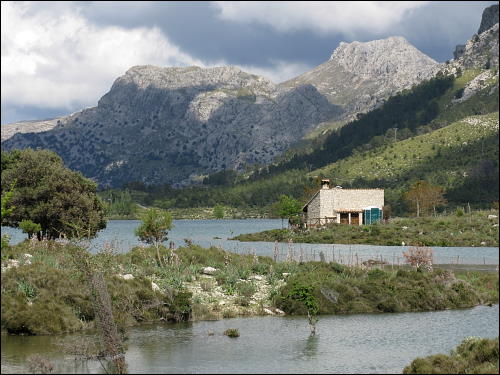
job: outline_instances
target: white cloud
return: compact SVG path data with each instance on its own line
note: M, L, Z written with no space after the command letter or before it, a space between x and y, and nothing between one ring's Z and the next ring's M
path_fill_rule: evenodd
M1 93L2 107L11 106L33 106L37 107L79 109L85 106L96 105L98 99L109 90L114 80L132 66L146 64L162 66L182 66L193 65L204 66L202 62L185 53L167 39L158 28L139 28L129 29L113 26L98 26L91 23L79 13L78 9L65 6L58 7L56 2L43 7L31 3L11 2L1 2Z
M353 35L359 32L383 32L401 21L408 12L429 2L427 1L322 1L301 1L293 2L271 1L215 1L211 3L220 10L219 17L225 20L244 23L256 23L267 24L279 31L283 32L299 30L310 30L320 33L340 32Z
M304 73L313 68L313 67L307 65L302 63L291 63L286 61L280 60L273 60L270 63L273 65L269 67L262 67L247 65L236 65L241 69L246 72L262 76L270 80L274 83L280 83L295 77Z

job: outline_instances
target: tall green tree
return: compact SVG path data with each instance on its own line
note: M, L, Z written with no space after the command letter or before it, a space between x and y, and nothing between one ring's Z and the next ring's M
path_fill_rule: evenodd
M12 187L7 191L2 191L1 198L1 223L3 226L6 219L12 212L14 208L12 206L8 208L7 206L9 202L12 198L13 193L14 195L13 187ZM9 244L9 236L6 234L1 236L1 249L6 248Z
M38 235L39 240L42 237L54 239L64 234L67 238L80 237L94 237L99 230L106 227L104 204L96 194L97 184L80 173L68 169L57 154L48 150L37 150L27 149L7 152L2 152L2 165L1 184L2 194L15 183L15 188L8 203L12 211L6 218L2 218L3 224L12 227L18 227L23 220L29 220L40 225L41 229Z
M297 200L287 195L281 195L277 207L277 212L279 216L283 219L288 219L289 223L298 217L301 211L302 207L301 203Z
M136 237L137 235L141 241L154 245L156 249L159 266L163 263L160 256L159 248L160 244L168 240L168 232L172 227L172 215L167 211L155 208L149 208L144 211L141 217L142 224L135 230Z

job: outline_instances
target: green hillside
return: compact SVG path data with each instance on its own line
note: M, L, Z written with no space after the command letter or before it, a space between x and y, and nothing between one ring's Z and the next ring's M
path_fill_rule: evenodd
M330 177L336 185L347 187L380 187L385 189L386 203L390 204L395 214L405 214L406 208L401 196L415 180L424 179L445 189L450 208L469 203L474 207L489 208L498 197L498 74L496 69L484 70L477 69L460 72L457 77L441 75L392 97L381 107L334 131L306 140L295 148L290 150L275 164L254 169L240 175L232 171L222 171L206 179L206 185L194 186L182 189L174 189L167 185L147 187L140 183L131 183L126 186L131 192L133 199L140 204L172 208L212 207L217 204L239 208L258 207L267 213L282 193L290 195L305 202L316 185L317 177ZM485 71L488 76L471 95L465 92L467 85ZM466 100L460 98L467 94Z
M379 187L387 189L386 201L395 207L401 205L400 194L407 189L412 182L423 179L435 185L440 185L446 189L448 199L454 203L484 203L498 200L498 158L499 146L498 142L499 114L495 112L487 115L471 116L433 132L383 146L371 151L359 153L309 173L309 176L325 176L331 178L334 184L352 187Z

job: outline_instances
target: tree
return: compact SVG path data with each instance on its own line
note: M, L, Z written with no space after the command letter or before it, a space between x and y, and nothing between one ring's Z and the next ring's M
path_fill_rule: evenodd
M215 205L213 209L213 214L216 219L223 219L224 215L224 208L220 205Z
M405 193L405 199L410 205L411 209L415 211L417 218L422 214L428 214L432 209L435 213L436 208L446 204L447 202L444 196L444 189L438 186L434 186L423 180L420 180L413 184L409 191Z
M277 207L278 215L283 219L287 218L289 221L296 217L300 214L302 207L299 201L289 196L285 195L281 195L279 199L278 205Z
M7 208L7 205L12 198L13 193L14 195L13 187L12 187L8 190L10 191L3 192L2 190L1 201L1 224L3 225L6 219L12 212L14 208L14 207L10 206L12 207ZM2 235L1 238L1 249L2 249L6 248L9 244L9 236L7 235ZM2 160L2 166L3 164L3 158Z
M109 202L109 210L111 214L123 216L130 216L135 214L137 210L137 205L133 200L131 195L128 189L122 191L109 191L106 198Z
M319 304L318 299L314 296L314 287L300 284L295 284L292 289L288 294L288 298L298 301L302 302L307 311L308 316L308 320L311 332L311 335L315 335L316 331L316 324L318 320L317 316L319 312Z
M154 244L157 254L158 261L160 266L163 264L160 256L159 249L160 244L168 239L168 232L172 227L172 215L167 211L155 208L149 208L144 211L141 218L142 223L140 225L135 231L140 240L149 244Z
M94 237L99 230L105 228L106 224L104 204L96 194L97 184L91 180L86 178L80 173L68 169L57 154L48 150L37 150L27 149L8 152L2 152L2 168L1 183L2 193L15 184L15 189L9 202L9 206L13 209L10 215L2 220L6 226L19 227L20 221L29 220L40 225L42 230L38 233L38 238L45 237L49 239L54 239L62 235L69 238L78 237Z
M416 269L423 267L425 267L428 271L432 271L433 257L433 249L428 247L422 246L415 246L409 248L407 252L403 252L403 256L405 257L407 263Z
M23 232L28 234L28 238L30 239L32 238L34 234L38 234L41 230L41 225L33 222L30 220L23 220L19 223L19 227Z

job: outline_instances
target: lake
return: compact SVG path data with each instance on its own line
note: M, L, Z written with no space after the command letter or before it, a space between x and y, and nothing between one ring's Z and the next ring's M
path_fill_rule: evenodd
M177 247L185 244L184 239L188 239L204 247L219 246L226 250L241 254L254 253L258 255L272 256L275 249L275 243L269 242L249 242L231 241L227 239L240 234L258 232L265 230L282 228L282 219L245 219L233 220L173 220L173 228L169 234L169 240L173 241ZM381 258L390 263L398 264L403 263L402 252L407 250L409 246L385 246L363 245L329 244L299 244L277 243L280 260L284 260L289 252L293 253L294 259L313 260L320 260L320 252L324 253L326 260L340 262L346 264L356 264L368 259ZM439 264L457 263L462 264L499 264L499 247L434 247L434 263ZM106 243L112 243L117 252L128 252L132 247L141 244L134 234L134 230L139 224L139 220L110 220L106 229L99 232L98 236L91 241L91 251L96 252ZM15 244L25 239L27 235L14 228L2 227L2 233L11 235L11 243Z
M130 329L126 358L130 373L398 373L416 357L448 352L468 336L475 336L493 338L499 335L499 306L480 306L470 309L415 313L337 315L320 316L316 336L310 338L307 319L303 317L262 317L242 318L186 323L144 325ZM32 354L39 354L49 359L55 367L54 373L103 373L98 362L90 361L84 364L63 353L66 340L81 340L86 334L74 334L61 336L17 336L1 335L1 373L22 373L27 371L25 365L27 357ZM237 328L240 333L240 338L231 338L221 335L227 328ZM209 330L213 332L213 336L208 335Z

